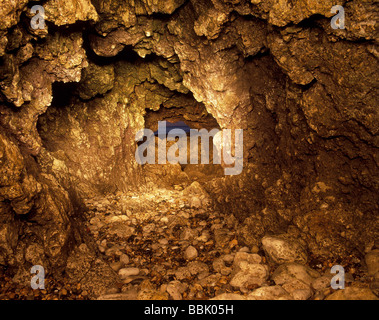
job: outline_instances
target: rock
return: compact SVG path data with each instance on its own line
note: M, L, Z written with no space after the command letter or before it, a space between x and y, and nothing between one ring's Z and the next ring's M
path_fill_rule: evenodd
M167 224L169 221L168 217L162 217L160 220L162 223Z
M280 286L276 285L277 286L266 286L259 288L248 294L247 299L250 300L293 300L289 293Z
M221 275L219 274L212 274L198 281L198 284L202 286L203 287L212 287L216 286L221 277Z
M300 244L295 242L292 240L288 240L281 237L275 236L265 236L262 240L262 244L263 248L266 253L274 262L279 264L295 262L305 264L307 261L307 255L305 250Z
M299 289L293 290L291 294L294 299L297 300L308 300L312 295L312 290L309 288L305 288L303 289ZM287 288L289 287L287 286L286 286Z
M165 246L169 244L169 241L166 239L161 239L158 241L160 245Z
M105 250L105 255L110 257L113 256L121 256L122 253L119 246L117 245L115 245Z
M176 279L181 280L187 279L191 277L191 273L188 267L180 267L174 272Z
M313 288L317 291L321 291L325 289L326 288L331 286L331 280L333 277L333 275L324 275L320 277L313 280L311 284Z
M117 272L122 268L123 264L120 262L112 262L114 263L110 263L112 264L110 265L112 269L116 272Z
M372 276L379 272L379 249L375 249L366 254L365 259L366 264L368 268L368 273L371 277Z
M89 20L98 21L98 16L95 8L89 0L80 0L70 1L56 0L52 0L45 4L44 8L46 12L46 19L52 22L58 26L72 24L78 21L85 21Z
M245 261L251 264L258 264L262 262L262 258L257 254L250 254L245 252L241 252L241 251L235 254L233 265L235 266L239 266L239 264L243 261Z
M128 265L130 261L129 257L127 257L129 256L125 254L121 254L120 259L121 264L124 266Z
M195 208L200 208L202 207L202 203L199 197L194 196L194 198L193 196L190 200L190 207Z
M212 300L245 300L247 299L243 296L239 294L231 293L225 293L218 295L213 298L209 299Z
M268 268L266 265L258 264L250 264L245 261L241 261L239 265L239 270L233 277L230 282L232 286L240 289L242 288L247 289L256 287L261 285L267 280L268 276Z
M376 296L379 296L379 272L374 275L374 279L370 284L370 288Z
M140 271L138 268L121 268L118 273L122 280L130 276L132 276L139 275Z
M182 300L182 293L183 293L187 290L188 286L189 285L184 284L179 281L171 281L167 286L167 291L174 300Z
M326 300L379 300L377 296L375 296L371 290L367 288L361 288L347 287L347 288L339 290L338 290L327 297L326 296Z
M180 240L192 240L198 237L198 231L194 229L188 228L184 228L180 235Z
M130 291L122 293L118 293L102 295L97 298L97 300L137 300L137 291L133 290Z
M94 217L90 220L90 224L94 225L98 225L100 222L100 221L99 217Z
M222 256L223 261L228 264L232 264L235 258L235 255L233 254L226 254Z
M214 235L216 243L217 246L224 247L229 243L232 237L232 235L228 229L224 228L220 228L215 230L214 231ZM215 226L214 224L213 227Z
M135 228L129 226L124 223L120 222L115 222L117 223L113 223L108 229L108 233L112 235L116 235L120 238L128 239L129 237L135 233Z
M303 298L309 294L311 294L311 290L310 288L314 280L321 276L318 272L306 266L300 264L292 263L284 264L278 267L274 272L271 278L277 285L280 285L295 298ZM305 291L294 292L297 290L303 290Z
M259 251L259 247L257 245L253 245L251 249L251 253L256 253L256 255Z
M78 87L77 91L80 97L87 100L92 98L99 94L103 94L112 89L114 84L114 68L112 65L104 66L98 66L94 63L90 63L88 68L84 69L83 75Z
M145 300L143 301L150 300L168 300L169 298L169 294L166 292L162 292L158 290L151 289L147 289L147 288L138 292L137 299L138 300Z
M184 253L184 258L187 260L193 260L197 258L198 254L198 252L196 248L192 246L191 246L187 247L187 248Z
M195 181L192 184L183 190L183 195L187 196L196 195L200 196L203 195L208 195L206 191L204 189L200 184L199 182Z
M209 268L207 264L202 262L196 261L192 261L188 263L188 269L192 275L205 274L209 273Z
M217 272L222 274L223 275L228 275L232 272L232 268L226 266L223 258L221 257L214 260L212 265L214 270Z

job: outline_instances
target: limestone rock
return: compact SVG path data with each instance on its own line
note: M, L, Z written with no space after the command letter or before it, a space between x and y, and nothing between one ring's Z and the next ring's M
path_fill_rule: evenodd
M367 265L368 269L368 274L372 276L379 272L379 249L377 249L370 251L365 257L365 261Z
M74 24L75 22L80 21L92 20L96 22L98 19L98 15L95 9L90 0L73 0L69 1L57 0L49 0L44 6L46 18L47 20L52 22L58 26L70 24Z
M99 94L104 94L108 91L112 89L114 84L114 70L112 65L104 66L100 67L95 64L91 63L88 67L83 70L82 78L79 84L78 88L78 92L79 96L83 99L90 99L94 97Z
M234 287L241 288L245 289L254 288L254 286L260 286L267 280L268 276L268 268L266 265L258 264L250 264L243 260L239 265L239 270L233 277L229 283Z
M266 253L274 262L279 264L295 262L302 263L306 263L307 259L307 255L306 252L302 246L296 242L287 240L280 237L272 236L265 236L262 240L263 249L264 249Z
M311 285L314 280L320 276L318 272L306 266L300 264L292 263L284 264L278 267L274 272L271 278L277 285L281 285L294 299L301 300L305 300L309 298L312 294Z
M294 300L293 299L286 290L284 290L281 286L277 285L275 286L266 286L259 288L248 294L247 300L251 300Z
M245 300L247 299L243 296L239 294L231 293L224 293L219 295L218 295L211 299L209 300Z
M347 288L340 290L338 290L327 297L326 296L326 300L379 300L379 298L373 294L373 293L370 289L366 288L361 288L347 287Z

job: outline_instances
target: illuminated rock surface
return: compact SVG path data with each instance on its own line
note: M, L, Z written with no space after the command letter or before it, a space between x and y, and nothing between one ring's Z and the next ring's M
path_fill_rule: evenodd
M346 28L334 30L331 26L333 1L190 0L148 1L51 0L44 2L47 28L35 31L30 25L32 0L3 0L0 7L0 186L0 297L16 298L34 294L19 288L29 286L31 266L43 265L59 289L50 289L37 298L49 297L94 299L106 293L119 298L183 299L223 297L266 298L323 299L333 292L318 279L335 264L343 265L352 278L348 286L361 286L378 294L378 207L377 198L379 186L377 72L378 68L377 3L370 0L345 2ZM158 120L172 122L183 121L193 129L244 129L243 172L236 176L224 176L224 164L138 164L135 158L137 131L146 128L156 131ZM311 279L285 278L291 263L315 270L320 274ZM140 272L120 281L117 271L137 267ZM194 247L191 257L182 258L188 246ZM153 269L153 259L169 262ZM331 295L338 298L350 298L339 291Z

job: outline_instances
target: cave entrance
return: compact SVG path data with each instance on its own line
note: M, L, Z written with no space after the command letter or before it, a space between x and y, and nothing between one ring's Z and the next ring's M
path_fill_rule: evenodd
M179 129L183 130L187 137L187 159L186 163L180 163L181 177L186 176L190 182L196 181L205 182L224 175L224 170L220 164L213 164L213 137L209 136L209 153L205 154L203 141L199 134L197 147L193 148L191 142L190 129L199 130L206 129L209 133L213 129L220 129L216 119L212 115L208 113L203 103L199 103L192 97L185 96L178 100L176 106L169 105L163 105L158 111L147 110L145 117L145 127L153 131L155 136L156 150L158 150L159 139L158 134L158 122L164 122L166 129L166 134L175 129ZM191 163L190 159L193 152L198 152L198 163ZM167 142L167 151L174 143L178 142L179 138L184 138L178 136L175 141ZM154 164L156 171L160 168L167 173L162 167L162 165ZM177 175L179 171L173 170L171 175ZM208 161L203 161L203 159L208 159ZM175 179L172 179L173 183L175 183ZM180 155L177 152L176 156Z

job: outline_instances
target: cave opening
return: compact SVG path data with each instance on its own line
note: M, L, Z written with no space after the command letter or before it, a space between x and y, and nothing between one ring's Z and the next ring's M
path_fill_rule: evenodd
M158 122L164 122L166 125L166 130L167 134L173 128L178 128L185 131L187 141L185 145L187 151L187 155L182 163L178 163L184 175L188 176L188 181L211 181L212 179L222 177L224 174L221 164L213 163L213 153L214 151L213 136L211 135L203 141L199 135L199 139L193 138L196 142L191 144L190 130L205 130L210 133L213 129L221 129L216 119L208 112L203 104L197 102L191 95L187 94L175 99L176 104L168 103L164 106L161 106L157 111L147 110L145 117L145 126L154 132L156 150L159 146L158 127ZM198 152L197 163L191 163L191 152ZM209 153L206 154L204 148L206 144L209 148ZM167 144L167 151L172 143ZM175 154L179 156L179 148ZM157 163L155 167L160 168ZM175 141L178 142L178 136Z

